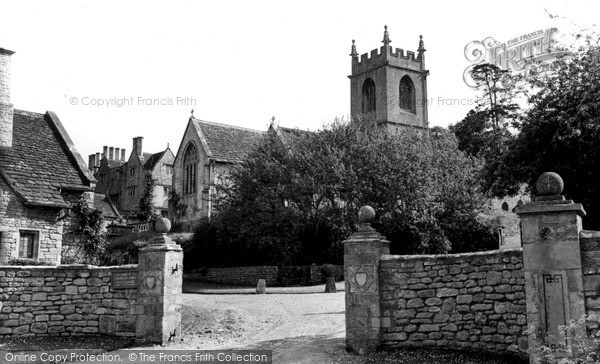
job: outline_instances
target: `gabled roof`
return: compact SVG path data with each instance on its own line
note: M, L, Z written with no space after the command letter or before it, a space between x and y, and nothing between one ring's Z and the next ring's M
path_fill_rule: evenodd
M263 136L264 132L256 130L229 125L205 121L192 118L191 120L199 135L201 140L203 140L203 146L208 157L217 162L234 163L241 162Z
M166 151L162 151L154 154L152 154L147 158L145 158L144 169L147 170L152 170L156 164L162 157Z
M104 194L94 193L94 208L101 210L105 218L115 219L120 216L117 210L112 201L109 197Z
M49 111L43 114L14 110L13 125L13 145L10 149L0 151L0 173L18 196L23 199L25 204L39 206L44 206L62 208L70 206L60 195L60 190L91 191L90 183L96 181L79 154L74 147L73 143L55 113Z

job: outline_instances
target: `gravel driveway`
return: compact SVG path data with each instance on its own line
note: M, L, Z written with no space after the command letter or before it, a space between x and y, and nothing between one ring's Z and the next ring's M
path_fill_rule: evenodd
M190 349L261 349L273 350L273 363L345 363L354 364L363 363L364 359L345 352L345 340L344 292L337 293L279 294L256 295L244 294L184 294L182 329L185 337L183 342L173 348Z

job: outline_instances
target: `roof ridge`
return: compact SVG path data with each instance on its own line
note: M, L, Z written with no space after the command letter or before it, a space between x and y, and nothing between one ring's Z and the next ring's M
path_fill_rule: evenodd
M13 109L13 113L16 114L30 116L43 116L46 114L44 113L35 112L19 109Z
M302 129L298 127L292 127L282 126L280 125L276 127L278 128L290 130L295 130L311 132L311 130L307 129Z
M265 131L234 125L216 122L209 121L193 118L193 121L196 121L200 123L205 123L211 125L221 126L230 128L235 129L243 130L253 132L261 133L265 133Z

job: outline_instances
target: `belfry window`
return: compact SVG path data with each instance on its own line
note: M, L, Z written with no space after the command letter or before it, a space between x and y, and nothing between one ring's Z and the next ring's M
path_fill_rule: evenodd
M362 113L365 114L371 113L376 111L376 102L375 85L374 81L369 77L364 83L362 89Z
M401 79L399 89L399 105L401 109L414 113L416 112L415 92L415 88L413 83L409 76L406 75Z

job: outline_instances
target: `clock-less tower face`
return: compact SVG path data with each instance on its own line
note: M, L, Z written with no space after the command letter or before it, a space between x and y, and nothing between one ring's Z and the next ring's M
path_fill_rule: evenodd
M428 72L425 68L424 49L422 39L419 43L419 47L416 57L414 52L408 51L405 55L404 50L397 48L393 52L386 27L383 41L384 45L379 49L372 50L370 54L364 54L359 58L354 43L352 47L352 73L349 77L351 81L351 117L370 117L386 127L390 133L396 133L400 130L407 128L423 129L428 127L427 112L427 88L426 79Z

